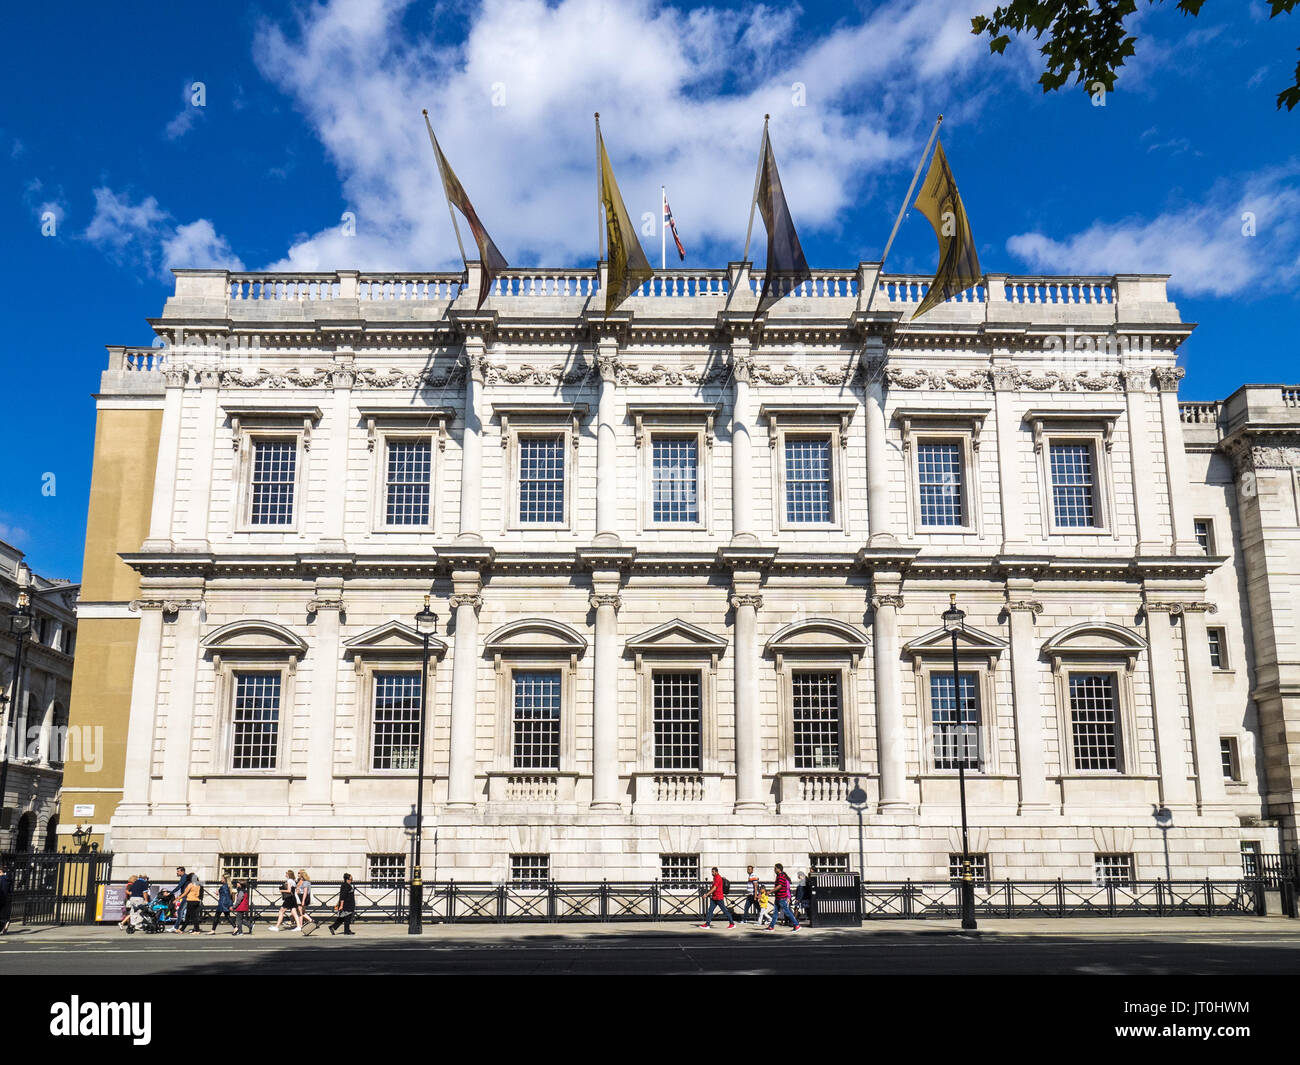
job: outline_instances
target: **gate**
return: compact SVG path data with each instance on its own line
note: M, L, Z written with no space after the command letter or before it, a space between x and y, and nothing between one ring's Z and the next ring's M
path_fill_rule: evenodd
M84 854L49 853L24 853L0 855L0 863L10 874L13 891L11 921L29 926L73 924L91 924L95 923L98 889L110 879L113 857L111 853L92 852Z
M808 920L814 926L860 926L862 919L862 898L860 876L856 873L817 873L810 876L808 880L810 898L807 903Z

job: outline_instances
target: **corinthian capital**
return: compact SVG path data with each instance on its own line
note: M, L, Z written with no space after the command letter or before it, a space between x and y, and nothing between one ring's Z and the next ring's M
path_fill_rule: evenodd
M1180 382L1185 374L1185 368L1176 366L1155 367L1154 374L1157 385L1161 392L1176 392Z
M621 364L617 349L610 351L600 351L596 357L597 367L601 381L613 384L617 382Z
M477 344L467 345L465 355L468 374L478 383L484 383L488 369L488 361L485 348Z

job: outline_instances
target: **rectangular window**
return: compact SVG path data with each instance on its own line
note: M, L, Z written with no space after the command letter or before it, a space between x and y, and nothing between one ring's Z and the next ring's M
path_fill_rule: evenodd
M429 524L432 459L432 439L390 440L387 447L385 522L391 526L424 526Z
M277 767L278 753L278 731L281 694L281 674L277 672L242 672L235 675L235 691L233 712L232 767L237 770L272 770Z
M849 854L837 853L839 854L809 854L810 872L814 874L825 873L850 873Z
M1213 524L1211 519L1195 519L1194 524L1194 532L1197 543L1207 556L1215 553Z
M660 854L660 880L664 888L679 889L693 889L700 884L700 864L698 855L670 854Z
M1221 737L1221 761L1222 769L1225 780L1234 782L1240 780L1237 742L1235 738L1227 737Z
M926 526L964 526L962 471L962 445L956 442L918 443L916 457L921 525Z
M652 517L654 522L675 523L693 523L699 520L698 486L699 480L698 455L698 437L693 436L655 436L652 440Z
M371 887L378 888L398 887L406 883L406 855L400 854L371 854L367 856L367 879Z
M513 767L517 769L559 770L560 744L561 680L559 671L516 671L513 675Z
M564 438L560 435L547 436L520 436L519 441L519 518L522 523L562 523L564 519Z
M221 854L219 858L219 875L229 876L232 890L238 882L243 881L251 884L257 881L259 873L259 856L255 854Z
M1260 858L1261 850L1259 841L1243 841L1240 845L1243 879L1259 879L1261 875L1261 865Z
M841 713L840 674L836 672L795 672L792 677L793 731L794 764L796 769L839 769L841 764Z
M786 518L790 523L828 523L832 521L831 446L829 437L787 438L785 442L786 476Z
M1207 629L1210 663L1213 669L1220 670L1227 668L1227 662L1225 632L1223 628L1213 627Z
M531 889L545 889L550 881L549 855L543 854L510 855L510 878L513 886Z
M1085 442L1051 443L1049 456L1055 525L1064 528L1084 528L1097 527L1093 445Z
M936 671L930 674L930 693L934 768L942 770L959 769L976 770L980 769L980 713L979 709L977 675L969 672L959 673L960 721L958 717L952 673Z
M293 524L297 447L297 441L292 439L254 440L252 472L250 522L254 525L283 526Z
M1069 691L1074 758L1074 769L1079 770L1119 770L1118 722L1114 674L1071 674L1069 678Z
M374 694L372 748L372 768L382 770L415 770L418 758L422 674L416 672L376 673L374 677Z
M1131 854L1094 854L1094 878L1096 883L1130 886L1134 878L1133 867L1133 858Z
M981 887L987 887L989 882L989 864L987 854L979 853L973 853L967 856L971 864L971 872L974 885ZM963 877L962 854L949 854L949 880L954 881L960 881Z
M698 672L676 673L656 673L653 677L654 769L659 770L699 770L701 766L702 713L700 676Z

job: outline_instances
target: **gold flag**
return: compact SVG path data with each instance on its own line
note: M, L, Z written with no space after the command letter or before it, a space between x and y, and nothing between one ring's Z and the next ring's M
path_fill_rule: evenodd
M598 125L597 133L600 162L600 197L604 207L608 253L608 277L605 302L605 315L609 314L639 286L655 276L633 227L617 185Z
M939 140L925 180L916 200L916 206L930 222L938 238L940 253L938 269L925 297L912 317L918 318L934 306L978 283L982 276L967 215L940 141Z

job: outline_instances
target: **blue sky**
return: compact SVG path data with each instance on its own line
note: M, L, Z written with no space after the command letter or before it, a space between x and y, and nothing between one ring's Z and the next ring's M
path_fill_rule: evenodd
M595 221L591 112L597 109L631 215L657 209L659 184L666 183L691 266L717 267L740 255L763 112L768 111L786 193L811 265L830 268L878 258L935 114L944 111L943 140L970 214L982 265L988 272L1167 272L1184 319L1201 324L1185 348L1184 398L1221 398L1245 381L1295 382L1300 233L1300 113L1277 113L1272 100L1294 66L1300 16L1269 21L1260 0L1207 4L1200 19L1142 5L1137 52L1101 108L1079 89L1042 95L1033 51L1017 41L999 58L969 34L969 14L993 9L996 0L929 0L768 6L587 0L476 3L335 2L311 5L27 5L9 10L0 124L1 294L6 333L0 536L25 550L38 573L79 578L94 431L93 400L108 344L149 344L175 266L443 269L458 256L419 115L428 107L447 153L499 247L514 265L570 265L594 261ZM890 255L890 270L929 272L936 261L933 231L913 211ZM356 235L342 235L343 212L356 214ZM1241 234L1243 212L1255 214L1255 236ZM55 234L42 235L42 217L53 215Z

